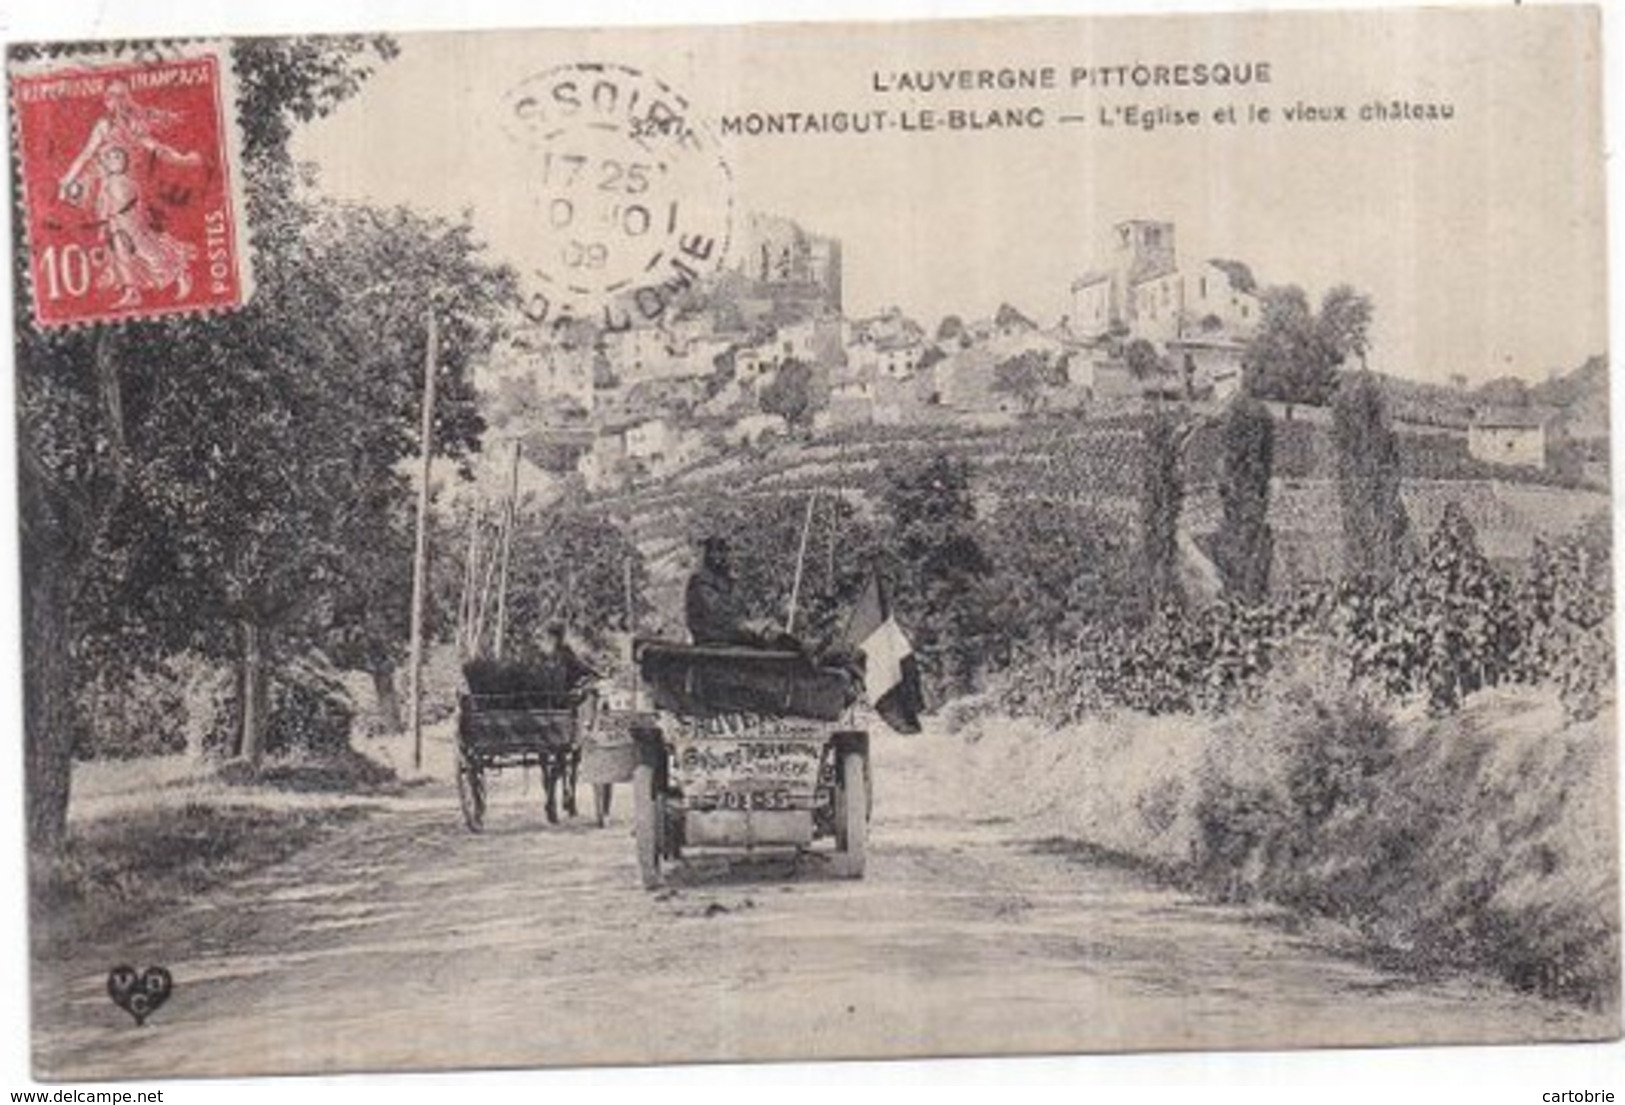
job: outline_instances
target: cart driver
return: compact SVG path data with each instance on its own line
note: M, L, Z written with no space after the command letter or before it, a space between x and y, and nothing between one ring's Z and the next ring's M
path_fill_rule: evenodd
M555 622L549 625L543 637L540 664L549 692L561 694L574 694L580 692L589 683L598 678L598 674L592 667L581 660L566 640L566 631L563 625Z
M686 620L693 643L697 645L737 644L750 645L758 643L758 635L748 626L744 608L737 596L731 562L729 544L724 537L712 535L701 540L701 563L688 580L685 597Z

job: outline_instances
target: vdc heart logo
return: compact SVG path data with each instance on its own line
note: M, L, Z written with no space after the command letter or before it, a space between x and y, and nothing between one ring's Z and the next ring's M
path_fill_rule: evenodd
M109 994L114 1003L127 1011L139 1026L167 1000L173 990L173 980L169 970L160 966L151 966L139 972L131 966L121 965L110 970L107 986Z

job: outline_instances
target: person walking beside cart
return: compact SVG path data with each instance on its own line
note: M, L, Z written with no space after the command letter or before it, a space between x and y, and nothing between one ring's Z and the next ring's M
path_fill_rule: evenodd
M565 812L573 818L577 813L577 785L581 754L580 737L596 725L596 701L589 688L601 676L594 668L582 661L568 642L564 625L556 622L550 624L544 633L538 671L541 685L556 707L566 707L572 711L577 739L562 762L560 775ZM549 820L555 819L550 787L548 800Z

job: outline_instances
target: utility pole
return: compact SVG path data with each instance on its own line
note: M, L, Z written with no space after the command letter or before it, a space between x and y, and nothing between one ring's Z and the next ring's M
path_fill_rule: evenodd
M494 655L498 660L503 657L506 617L506 598L513 532L515 525L521 443L516 438L513 444L512 462L504 524L499 573L497 618L494 647Z
M630 709L638 709L638 672L636 658L636 641L637 623L634 588L633 559L631 555L625 555L623 559L623 583L626 627L625 660L629 674L628 685L631 694Z
M477 500L471 498L469 508L469 528L462 594L459 609L458 633L457 637L460 658L466 661L474 658L478 652L473 636L474 622L474 605L478 581L477 564L479 553L478 542L479 513Z
M629 634L636 632L636 614L634 602L633 573L633 560L631 555L623 556L623 597L627 630Z
M423 658L423 609L425 596L428 547L428 520L438 341L437 321L431 303L427 319L427 347L425 361L421 431L422 467L417 510L417 526L414 562L412 603L410 624L409 699L410 725L413 741L413 769L422 768L421 681Z

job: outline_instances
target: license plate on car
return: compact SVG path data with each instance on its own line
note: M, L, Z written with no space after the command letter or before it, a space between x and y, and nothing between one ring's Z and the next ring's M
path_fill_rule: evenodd
M788 790L779 789L773 790L739 791L724 791L713 795L710 804L713 808L735 810L786 810L799 807L794 795Z

